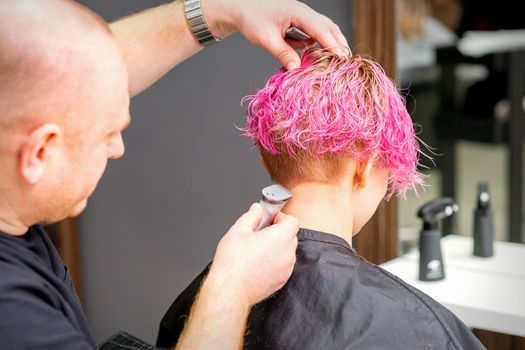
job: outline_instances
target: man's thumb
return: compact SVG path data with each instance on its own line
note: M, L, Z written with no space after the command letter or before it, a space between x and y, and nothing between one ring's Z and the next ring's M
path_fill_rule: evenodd
M260 204L254 202L246 213L245 213L237 220L235 225L238 226L246 227L252 230L255 230L262 218L263 213L263 209Z
M275 58L281 62L284 67L288 70L294 69L300 67L300 58L297 52L277 33L269 39L266 43L265 49L271 53Z

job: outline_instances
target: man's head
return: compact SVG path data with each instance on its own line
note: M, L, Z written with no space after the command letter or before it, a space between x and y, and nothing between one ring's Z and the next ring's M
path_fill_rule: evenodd
M119 158L124 152L120 133L129 121L129 100L127 74L123 60L106 23L88 10L72 1L62 0L3 0L0 4L0 168L0 206L10 208L27 226L42 221L54 221L80 213L85 206L87 197L92 193L105 168L108 158Z
M417 168L420 151L410 116L407 112L404 100L377 62L358 55L339 57L323 50L308 50L303 53L301 67L291 71L281 70L271 77L264 88L248 98L250 102L247 111L247 124L244 130L246 136L254 141L273 180L290 188L306 183L339 184L343 181L352 181L346 186L355 189L354 194L364 207L360 216L366 221L374 212L381 198L385 195L388 182L390 186L390 193L404 194L408 188L422 183L422 178Z

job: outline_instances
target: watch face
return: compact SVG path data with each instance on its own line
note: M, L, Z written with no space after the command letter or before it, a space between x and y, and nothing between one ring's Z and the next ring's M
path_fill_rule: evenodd
M200 2L200 0L184 0L185 13L186 12L191 11L201 7Z

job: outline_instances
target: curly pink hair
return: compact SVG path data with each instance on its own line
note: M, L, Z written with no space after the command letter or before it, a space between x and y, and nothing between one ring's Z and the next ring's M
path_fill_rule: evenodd
M337 156L349 156L361 161L374 157L376 166L389 169L390 193L405 194L408 188L423 184L422 176L418 169L420 149L411 118L407 111L405 102L393 82L389 79L380 65L371 59L356 55L341 57L320 49L304 50L301 59L301 66L297 69L289 71L282 69L269 79L266 85L255 94L247 96L242 101L249 101L246 126L242 130L259 148L265 159L278 155L286 156L293 160L306 155L319 159L333 158ZM270 174L274 177L270 166Z

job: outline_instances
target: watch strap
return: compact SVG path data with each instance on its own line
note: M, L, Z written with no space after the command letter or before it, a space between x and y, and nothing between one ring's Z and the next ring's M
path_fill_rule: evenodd
M206 47L211 45L220 41L220 39L215 37L210 31L202 12L200 0L184 0L184 9L185 15L190 27L191 31L196 38L200 44Z

